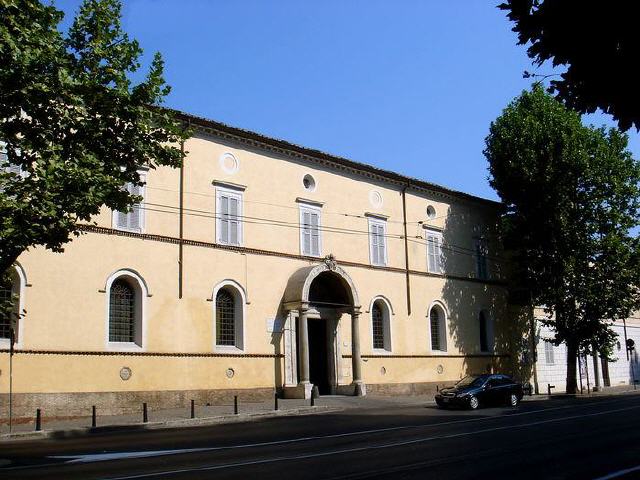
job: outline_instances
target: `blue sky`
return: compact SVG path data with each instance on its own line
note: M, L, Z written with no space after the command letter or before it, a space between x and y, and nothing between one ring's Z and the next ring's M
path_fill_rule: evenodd
M161 51L166 62L166 79L173 89L165 104L171 107L300 144L488 198L497 198L487 181L487 163L482 152L489 125L513 97L531 84L521 76L524 70L533 70L524 47L514 45L517 39L503 13L495 7L501 1L469 0L462 2L437 2L433 0L327 0L320 2L293 0L124 0L124 29L141 43L147 58L155 51ZM80 4L79 0L55 0L55 4L71 16ZM640 151L640 135L630 131L630 148L637 158ZM590 116L588 123L611 124L606 116Z

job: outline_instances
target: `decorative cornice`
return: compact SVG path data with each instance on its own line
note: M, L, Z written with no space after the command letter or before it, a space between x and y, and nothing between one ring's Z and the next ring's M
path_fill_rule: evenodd
M295 202L299 203L313 206L318 207L322 207L324 204L324 202L319 201L305 198L301 197L297 197Z
M14 349L14 355L20 354L31 355L54 355L77 356L139 356L162 357L204 357L237 358L284 358L284 354L234 353L196 352L151 352L129 351L80 351L72 350L68 351L58 350L28 350ZM0 349L0 353L10 353L10 349Z
M164 109L171 112L179 119L187 123L193 128L202 133L235 143L274 153L290 158L321 165L337 170L352 173L402 188L406 187L418 191L427 193L432 197L467 201L474 204L479 204L496 208L500 207L501 203L444 187L442 186L389 171L310 148L298 145L282 140L273 138L254 132L234 127L202 117L171 109Z
M226 181L214 180L213 179L212 184L212 185L218 187L222 187L228 189L236 190L241 191L245 191L247 187L244 185L234 183Z

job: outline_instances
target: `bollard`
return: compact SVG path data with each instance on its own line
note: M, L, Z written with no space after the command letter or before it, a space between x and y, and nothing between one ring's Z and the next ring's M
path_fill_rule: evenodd
M276 392L274 396L274 410L277 411L279 410L278 399L278 393Z
M36 411L35 430L36 431L41 431L41 409L38 408Z
M193 419L195 418L195 403L193 399L191 399L191 405L190 418Z
M548 384L548 396L551 396L551 389L555 388L555 385Z
M310 404L310 406L313 407L315 406L315 397L313 393L313 390L311 393Z
M96 409L96 405L92 406L92 428L94 428L97 426Z
M236 394L234 397L234 415L238 415L238 397Z
M148 415L147 402L143 403L143 423L147 423L148 421Z

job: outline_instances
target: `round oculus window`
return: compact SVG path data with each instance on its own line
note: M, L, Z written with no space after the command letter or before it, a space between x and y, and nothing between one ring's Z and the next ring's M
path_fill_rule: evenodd
M428 205L426 211L427 217L430 219L432 219L436 217L436 212L435 207L431 206L433 205Z
M316 183L314 178L309 174L306 174L303 178L302 182L303 184L304 189L308 191L314 191L316 187Z
M369 199L370 203L374 208L378 208L382 207L383 203L383 198L382 194L378 191L376 190L372 190L369 195Z
M220 155L219 162L221 167L224 172L228 174L232 174L236 173L239 169L239 160L231 153L227 152Z

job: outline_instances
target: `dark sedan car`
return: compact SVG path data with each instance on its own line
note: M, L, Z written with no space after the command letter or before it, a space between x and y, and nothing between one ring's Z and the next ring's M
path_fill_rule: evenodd
M469 375L460 380L455 386L441 389L435 396L435 401L439 407L444 408L451 406L456 406L476 409L481 405L504 405L517 406L523 396L523 389L522 384L516 382L510 377L506 375L496 374L485 374L481 375Z

